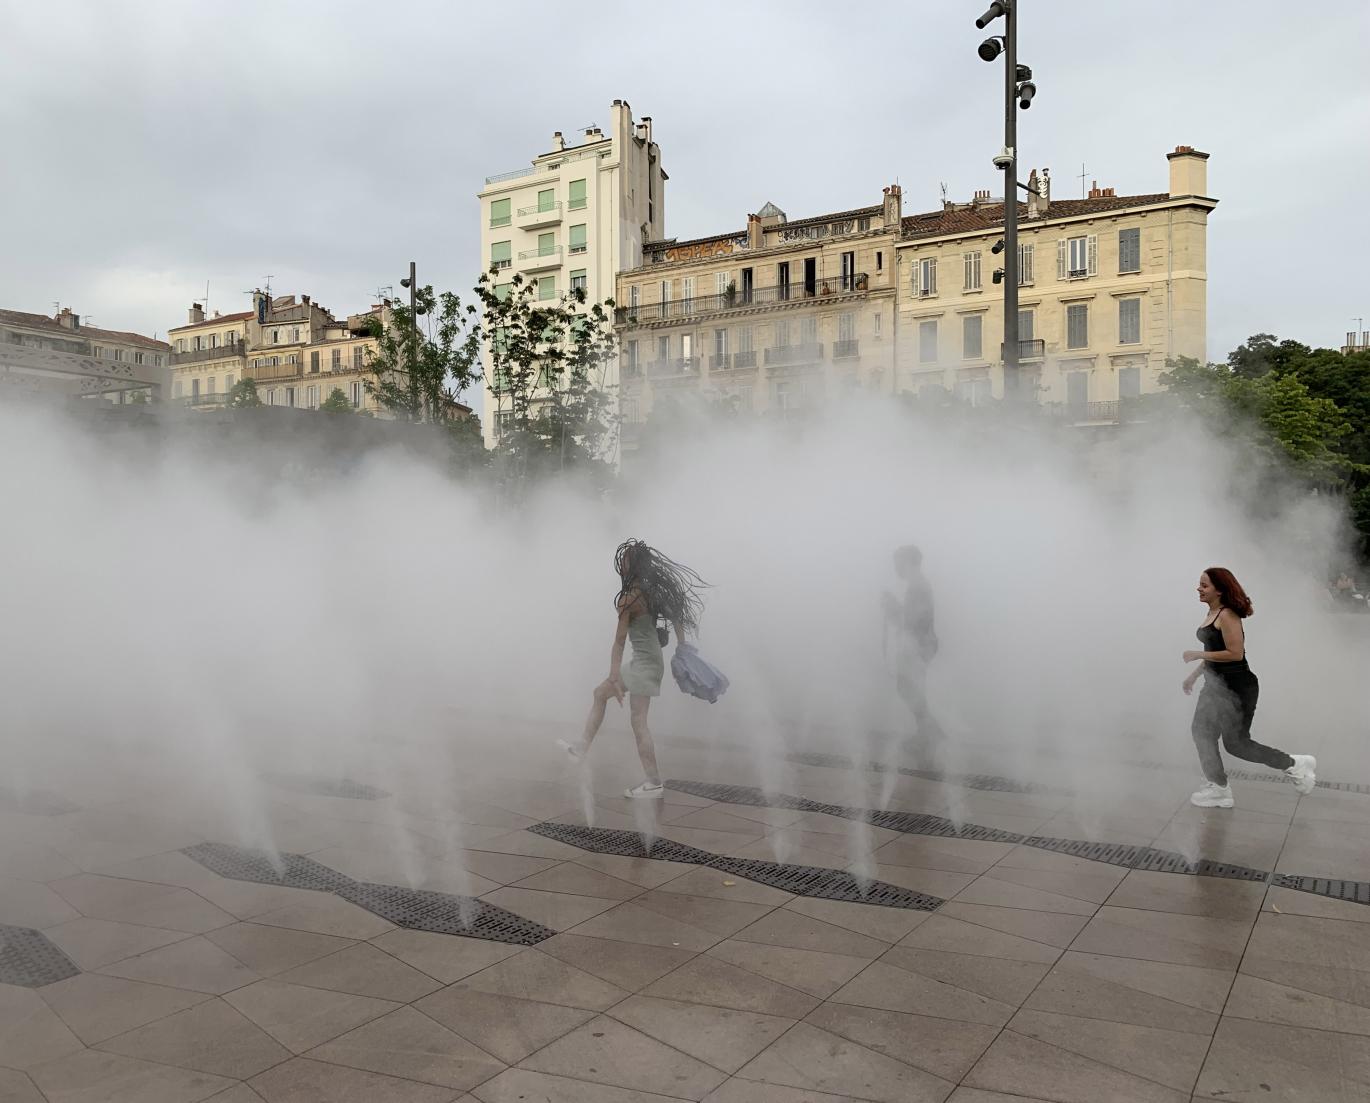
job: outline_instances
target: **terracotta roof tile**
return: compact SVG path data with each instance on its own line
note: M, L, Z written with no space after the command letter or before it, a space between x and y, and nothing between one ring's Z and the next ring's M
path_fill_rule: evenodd
M171 327L168 332L175 332L187 329L220 324L228 322L251 319L255 313L251 310L205 319L203 322L188 324L176 327Z
M0 324L7 324L43 330L72 339L81 339L117 341L163 351L169 351L171 346L165 342L127 331L115 331L84 325L74 330L69 329L50 316L10 310L0 309Z
M1003 224L1005 205L1000 202L979 206L957 207L903 217L903 238L977 232L992 229ZM1168 192L1132 196L1106 196L1075 200L1052 200L1045 217L1028 221L1026 203L1018 202L1019 227L1043 224L1059 219L1106 213L1117 210L1151 205L1170 200Z

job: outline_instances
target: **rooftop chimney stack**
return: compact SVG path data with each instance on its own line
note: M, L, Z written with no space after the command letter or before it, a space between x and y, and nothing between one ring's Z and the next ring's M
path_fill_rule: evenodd
M79 326L79 316L73 313L69 307L62 307L55 320L62 326L71 330L76 330Z
M902 189L900 185L894 184L884 188L883 211L883 221L886 229L899 229L902 221Z
M1038 171L1035 167L1030 172L1027 184L1027 219L1035 219L1041 217L1041 199L1038 193L1041 189L1041 182Z
M1210 154L1198 151L1190 146L1180 145L1167 155L1170 169L1170 184L1169 193L1172 198L1187 196L1196 196L1205 197L1207 193L1207 162Z
M202 323L205 319L203 306L197 302L192 304L189 310L189 324L193 325Z
M565 149L565 140L562 132L558 130L554 132L552 139L552 147L554 151L560 151Z

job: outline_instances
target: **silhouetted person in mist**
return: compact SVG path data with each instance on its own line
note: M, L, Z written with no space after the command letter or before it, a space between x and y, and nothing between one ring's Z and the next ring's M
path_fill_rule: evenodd
M641 541L628 540L617 549L614 564L622 585L615 599L617 625L611 650L609 676L595 688L582 739L577 743L558 740L559 744L576 763L582 761L604 720L608 700L612 697L622 705L625 692L629 695L630 718L645 776L644 782L625 791L629 798L661 798L664 794L648 723L648 711L652 697L659 696L665 668L662 650L667 638L667 629L656 627L659 618L673 626L678 647L687 631L697 631L703 604L698 591L706 585L695 572L675 562ZM622 664L625 642L632 642L632 657L626 667Z
M1253 604L1230 570L1212 566L1201 574L1196 593L1209 610L1196 634L1204 649L1183 652L1183 662L1203 661L1183 682L1184 693L1191 694L1200 675L1205 681L1193 716L1192 733L1207 783L1191 796L1191 803L1200 807L1232 808L1234 801L1218 746L1220 741L1225 751L1234 756L1288 773L1300 793L1311 793L1315 785L1316 759L1309 755L1293 755L1253 742L1250 731L1259 693L1259 682L1246 661L1243 620L1253 614Z
M938 650L932 590L922 571L922 552L915 545L906 545L893 552L895 573L905 584L903 596L897 596L886 591L884 596L887 633L893 627L895 643L894 652L897 690L915 718L918 736L932 749L943 740L943 731L928 707L926 691L927 669Z

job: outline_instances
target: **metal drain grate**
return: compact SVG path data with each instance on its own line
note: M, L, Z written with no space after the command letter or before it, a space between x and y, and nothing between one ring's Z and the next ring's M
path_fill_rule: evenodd
M926 814L902 812L875 812L866 814L867 821L874 825L909 834L928 835L982 841L1020 842L1025 838L1020 833L969 823L957 824L942 817Z
M1285 778L1280 772L1257 773L1252 771L1238 770L1227 770L1229 778L1243 781L1279 783ZM1370 785L1350 782L1332 781L1318 781L1314 784L1317 789L1362 794L1370 794Z
M79 811L80 807L58 794L45 790L31 790L19 791L11 789L0 789L0 810L36 816L57 816Z
M704 866L798 895L921 910L932 910L941 905L941 900L879 881L861 882L846 871L716 855L666 839L654 839L649 849L640 834L629 831L544 822L526 828L530 832L593 852L687 863Z
M0 983L22 987L37 988L77 975L81 970L39 930L0 924Z
M650 849L644 847L644 838L640 833L624 830L588 827L583 825L543 822L527 827L530 832L592 852L693 864L707 864L714 856L706 852L665 838L653 838Z
M306 856L283 852L274 857L269 852L216 843L203 843L182 849L183 853L224 878L326 892L336 891L354 883L351 878Z
M1022 839L1024 845L1108 864L1133 868L1136 862L1149 848L1132 845L1094 842L1036 836Z
M1172 872L1192 875L1263 882L1271 876L1268 872L1243 866L1204 859L1190 859L1179 853L1148 848L1143 848L1132 868L1145 871Z
M263 780L279 788L304 794L370 801L386 798L393 794L380 788L346 778L336 779L284 773L269 773L261 775Z
M1276 886L1370 906L1370 883L1320 878L1277 873L1272 875L1270 883Z
M470 937L511 944L532 946L557 933L549 928L472 897L369 883L355 882L337 894L404 929Z

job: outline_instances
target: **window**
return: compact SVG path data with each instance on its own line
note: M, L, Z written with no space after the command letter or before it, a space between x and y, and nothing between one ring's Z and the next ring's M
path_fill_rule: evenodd
M291 337L290 339L292 343L298 343L300 339L300 329L297 327L293 327L291 331Z
M230 347L235 346L237 342L237 335L236 331L229 331L226 336L226 344Z
M629 370L635 372L639 366L639 342L635 339L629 340L626 344L626 351L627 357L626 364Z
M883 251L877 251L875 255L876 259L876 266L877 272L883 271Z
M318 350L313 350L310 354L310 369L311 373L318 373L320 370L320 355Z
M779 347L788 347L791 343L790 321L788 319L775 322L775 344Z
M1075 411L1082 412L1088 401L1089 381L1088 371L1074 371L1066 373L1067 391L1067 406Z
M1034 339L1035 313L1032 309L1019 310L1018 317L1018 330L1020 342L1025 341L1030 341Z
M271 332L271 342L277 345L280 341L280 333L279 329L273 329Z
M739 353L754 354L754 333L752 327L748 326L740 328L737 332L738 346Z
M210 396L216 394L216 385L217 379L213 376L209 376L206 382L207 392Z
M362 402L363 384L359 381L355 381L351 383L351 403L354 408L359 408Z
M856 265L856 255L854 251L846 251L841 254L841 290L850 291L855 289Z
M855 316L854 312L842 312L838 317L837 340L841 343L855 342L856 338Z
M124 358L124 350L117 348L114 351L114 361L122 361Z
M665 315L664 305L669 302L670 296L671 284L669 280L661 280L659 287L659 300L663 307L662 315Z
M311 385L307 387L306 398L306 403L307 407L313 409L318 407L318 395L319 389L317 385Z
M1066 310L1067 332L1067 349L1082 349L1088 347L1088 304L1069 304Z
M1135 366L1126 366L1119 369L1119 395L1120 399L1134 398L1140 396L1141 390L1140 367Z
M1141 300L1136 298L1119 299L1119 334L1118 339L1120 344L1137 344L1141 342L1141 314L1140 310Z
M882 313L876 312L873 316L873 335L878 338L882 335Z
M1139 228L1120 229L1118 237L1119 259L1119 274L1139 273L1141 269L1140 244L1140 232Z
M503 284L496 284L493 290L495 296L498 301L503 302L507 300L512 291L512 283L505 283Z
M555 197L555 189L541 189L538 193L537 211L541 213L549 212L554 210L556 206Z
M963 359L979 359L982 355L982 330L983 316L978 314L966 315L963 319Z
M959 380L956 384L955 391L956 397L967 402L973 407L981 407L987 405L992 399L992 385L990 379L983 377Z
M964 253L964 290L973 291L981 289L981 251L976 251Z
M584 292L588 290L587 270L582 269L580 270L572 270L570 274L570 287L573 292L579 290Z
M296 404L296 390L293 386L285 388L286 407L294 408Z
M144 353L140 351L136 351L134 355L135 363L140 364L144 364Z
M556 252L555 233L549 232L538 235L538 256L544 256L552 255Z
M682 359L686 367L690 366L693 360L693 334L686 333L681 335L681 343Z
M492 200L490 210L490 228L509 226L511 222L511 198Z
M202 337L198 335L192 339L192 349L199 352L202 348Z
M339 371L341 368L341 350L336 348L331 350L330 367L331 371Z
M728 331L723 328L718 328L713 330L713 355L717 361L721 361L726 357L728 349Z
M631 311L636 312L640 305L640 285L632 285L629 289L629 306Z
M352 350L352 366L354 370L362 370L364 366L365 350L363 345L355 345Z
M512 262L512 242L508 240L491 243L491 269L502 270L510 267Z
M173 382L173 398L179 398L183 397L183 380L178 379Z
M208 338L208 346L211 350L217 347L217 334L210 334Z
M556 286L555 275L548 275L535 280L538 293L538 299L542 301L553 300L556 296Z
M568 205L569 209L574 210L586 208L586 179L569 181Z
M667 361L670 357L670 336L659 336L657 339L657 362L660 363Z
M919 326L919 362L924 363L936 363L938 359L938 322L934 319L922 321Z
M729 281L729 273L722 271L715 274L715 294L721 298L726 292Z
M777 265L777 277L778 299L783 300L789 300L790 276L790 267L788 262L782 262Z
M800 346L816 347L818 343L817 328L817 318L813 314L800 319Z
M1097 274L1097 234L1058 240L1058 279L1077 279Z
M692 308L693 304L694 282L693 277L687 276L682 279L682 307L685 312L689 312Z
M914 287L914 293L920 297L928 297L937 295L937 258L927 258L915 263L913 271Z
M587 252L587 228L586 224L571 225L569 232L570 253L574 254Z
M186 351L185 346L185 339L177 339L176 344L176 351L179 353L183 353ZM101 351L97 347L96 354L97 356L101 355Z
M225 376L225 383L224 387L226 393L232 391L235 384L235 378L233 374L229 374Z

